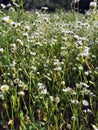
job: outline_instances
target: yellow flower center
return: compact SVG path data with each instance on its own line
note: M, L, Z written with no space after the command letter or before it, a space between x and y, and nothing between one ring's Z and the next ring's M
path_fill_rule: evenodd
M10 24L12 24L14 22L10 19L9 18L7 22Z

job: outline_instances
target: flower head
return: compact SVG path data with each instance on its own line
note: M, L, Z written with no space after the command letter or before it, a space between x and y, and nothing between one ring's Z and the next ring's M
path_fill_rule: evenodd
M8 91L9 90L9 86L5 84L6 85L2 85L1 87L1 91Z
M1 18L1 20L11 25L15 24L16 23L12 21L9 17L10 16L6 16L6 17Z
M21 96L25 96L25 95L24 91L21 91L17 93L19 94L17 95Z
M92 126L94 130L98 130L98 126L97 128L96 126L92 124Z
M12 126L13 124L13 120L11 119L7 122L9 123L7 124Z
M87 100L83 100L82 102L84 106L89 106L89 102Z
M19 82L19 78L16 78L14 81L15 84L18 84Z
M93 9L97 7L97 3L95 2L90 2L90 8Z
M0 48L0 53L3 53L4 51L4 49L2 48Z
M47 90L45 85L42 83L38 83L39 88L38 89L41 95L42 94L44 95L47 94Z
M3 4L0 5L4 10L5 8L7 7Z
M42 7L42 10L48 10L48 7Z

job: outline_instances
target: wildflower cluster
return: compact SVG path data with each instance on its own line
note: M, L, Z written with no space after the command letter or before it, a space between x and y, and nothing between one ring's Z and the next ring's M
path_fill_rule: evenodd
M98 79L98 37L98 10L92 12L88 11L85 17L80 14L74 14L61 11L60 13L51 14L44 12L37 12L39 11L31 12L17 11L16 13L11 10L4 13L0 12L0 24L3 26L0 26L0 92L0 114L1 112L0 121L0 128L24 130L30 129L35 130L39 130L43 129L48 130L52 130L73 129L71 130L80 129L87 130L92 129L97 130L98 124L97 120L98 112Z

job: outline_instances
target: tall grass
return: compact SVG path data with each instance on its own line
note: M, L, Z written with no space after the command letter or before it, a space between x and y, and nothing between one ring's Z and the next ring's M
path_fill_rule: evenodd
M81 15L82 14L74 13L75 14L60 11L59 13L55 13L51 14L43 13L37 11L33 12L26 12L22 10L18 10L17 12L11 11L0 12L0 78L0 130L11 130L63 130L67 129L76 130L87 130L98 129L98 87L98 52L98 17L97 12L88 11L86 17Z

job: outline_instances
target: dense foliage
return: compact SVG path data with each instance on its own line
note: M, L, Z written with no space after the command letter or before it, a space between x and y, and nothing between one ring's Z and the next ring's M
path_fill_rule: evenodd
M60 11L55 13L39 12L40 11L24 12L23 10L19 10L18 9L16 13L12 8L8 11L4 10L0 11L0 73L0 129L3 130L69 130L98 130L98 10L89 10L85 16L74 12L68 12Z

